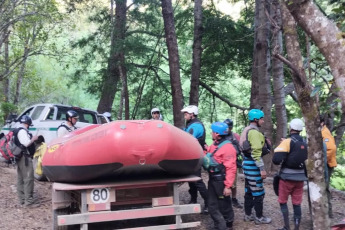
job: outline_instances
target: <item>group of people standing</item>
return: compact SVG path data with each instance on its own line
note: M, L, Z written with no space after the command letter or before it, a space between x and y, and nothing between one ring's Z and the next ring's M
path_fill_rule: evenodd
M270 151L270 143L259 129L264 124L264 114L261 110L255 109L250 110L248 114L249 126L245 127L241 135L232 132L233 121L229 118L222 122L214 122L211 126L213 143L209 146L205 142L206 136L204 124L198 119L198 106L190 105L181 110L184 115L186 123L184 130L195 137L204 151L211 156L218 165L207 168L209 179L207 188L202 178L196 182L189 183L190 203L197 203L198 191L204 201L203 211L204 215L209 213L214 222L216 230L233 230L234 214L233 207L243 208L236 198L237 192L236 184L238 168L242 168L245 177L244 200L244 221L252 221L256 224L270 224L272 219L263 215L263 207L265 192L263 181L267 176L262 156ZM280 230L290 230L289 215L287 203L289 195L291 197L294 214L294 229L298 230L300 225L302 216L301 207L304 181L308 180L305 168L305 161L308 156L307 145L300 134L304 126L303 120L295 118L289 124L289 138L282 140L278 147L274 149L273 163L281 166L279 173L280 177L278 201L281 209L284 225ZM29 133L28 129L33 123L29 116L25 115L20 118L20 127L15 130L15 143L23 148L23 155L17 159L17 191L20 204L28 207L37 205L33 199L34 177L32 158L34 151L34 142L39 138ZM336 158L336 145L333 137L321 117L321 131L323 139L325 155L327 194L330 200L329 182L334 169L337 165ZM58 138L76 129L76 123L78 119L78 114L72 110L66 112L66 120L57 129ZM159 108L153 108L151 112L152 120L162 120ZM194 175L201 177L201 166ZM329 214L332 218L332 207L329 201ZM243 162L239 163L239 158L243 158Z
M236 197L237 168L242 167L245 179L244 198L244 222L252 221L256 224L269 224L272 220L263 214L263 208L265 192L263 181L267 175L262 157L271 151L271 143L259 129L264 124L264 113L258 109L251 109L248 114L249 126L245 127L240 136L232 132L233 124L232 119L227 119L223 122L214 122L211 126L213 143L208 147L205 142L205 128L203 124L198 118L198 106L190 105L182 110L186 124L185 130L197 139L207 156L212 157L217 166L211 166L207 168L209 179L207 188L202 179L190 184L191 203L196 203L198 190L205 203L203 213L209 213L214 222L215 229L222 230L232 230L234 218L233 206L242 208ZM278 201L281 209L284 225L280 230L290 230L289 215L287 203L289 195L291 196L294 214L294 229L299 230L302 217L301 207L304 182L308 180L306 172L305 162L308 158L307 145L300 133L305 125L301 119L295 118L289 124L289 138L283 139L279 145L274 149L273 164L281 165ZM331 175L336 165L336 145L333 137L321 117L321 131L327 158L325 164L327 191L330 200L329 184ZM329 201L329 214L332 218L332 209ZM201 177L201 168L196 172L197 176ZM240 157L243 157L243 163L238 163Z

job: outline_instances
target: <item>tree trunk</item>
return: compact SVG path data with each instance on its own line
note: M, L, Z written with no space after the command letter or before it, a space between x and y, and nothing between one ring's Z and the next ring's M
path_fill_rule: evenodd
M124 46L126 26L126 10L127 0L115 0L116 7L115 10L115 22L114 20L112 35L110 51L110 56L108 60L108 65L106 73L104 77L100 100L98 106L97 111L100 113L111 111L113 103L117 89L118 82L121 77L121 70L125 69L125 63ZM126 75L126 70L122 72Z
M129 120L129 98L128 91L127 76L127 72L124 63L125 58L123 54L121 58L123 62L123 64L118 67L122 83L121 98L121 104L124 104L125 112L125 120Z
M281 138L285 138L287 133L287 117L285 103L284 80L283 63L279 60L273 57L272 62L273 88L274 93L274 97L276 116L276 120L277 126L276 131L276 135L273 143L277 146L281 142ZM272 41L272 46L274 51L282 55L283 52L282 33L281 27L282 23L280 7L278 0L273 0L272 5L271 11L272 17L276 24L271 30L274 31Z
M193 50L192 71L191 84L190 89L190 93L189 104L198 106L199 98L199 83L201 67L201 63L202 47L201 48L202 40L202 35L203 31L202 24L202 0L195 0L194 3L195 3L194 8L194 35Z
M336 130L335 135L335 141L337 146L339 146L339 145L342 140L343 135L345 131L345 125L340 127L339 126ZM345 124L345 114L343 113L342 113L340 122L338 123L341 124Z
M7 37L4 40L4 61L5 67L4 76L7 76L10 70L9 51L9 36L5 36ZM3 79L3 86L4 102L9 102L10 94L10 82L9 77L7 77ZM9 34L7 30L7 28L4 34ZM1 45L0 47L1 49Z
M259 14L260 0L256 0L255 8L254 27L255 32L254 34L254 38L253 57L252 72L251 79L251 93L250 104L250 108L256 108L260 107L259 102L259 90L258 71L257 67L258 65L258 54L256 51L257 46L256 45L257 37L257 33L259 26Z
M175 126L181 128L184 126L184 122L183 115L181 112L183 105L183 98L181 82L180 77L180 69L178 49L174 21L173 11L172 4L171 0L161 0L162 4L162 12L164 23L165 34L167 46L168 47L169 65L170 76L172 96L173 107L174 123Z
M258 92L258 101L259 109L262 109L265 115L264 118L264 123L262 127L262 130L266 137L272 140L273 127L272 120L271 110L272 106L271 91L271 78L269 70L270 68L269 36L269 28L270 24L266 13L269 1L263 0L256 0L256 10L255 17L256 15L255 32L255 39L254 56L255 63L253 67L254 69L253 71L257 74ZM267 170L269 170L271 166L272 158L272 153L264 158L265 165Z
M27 59L30 51L29 46L30 48L29 41L30 40L29 36L28 36L25 42L24 47L23 59L18 73L17 78L16 89L14 97L13 104L17 105L20 99L21 90L22 82L24 77L26 64Z
M345 40L342 36L342 31L337 27L335 23L327 18L311 0L284 0L290 12L293 16L300 27L309 35L326 59L332 71L332 74L339 89L338 94L341 100L343 113L345 113L345 45L344 47Z
M283 21L283 27L285 36L286 50L288 55L288 59L291 63L290 67L294 69L292 76L296 91L298 95L299 102L305 122L308 140L308 156L307 167L309 182L309 188L312 208L313 224L314 229L330 229L330 223L328 217L328 207L325 182L324 165L324 157L321 132L320 133L319 113L318 108L319 108L317 95L311 98L312 87L306 75L303 65L303 61L297 34L296 23L285 4L281 5Z

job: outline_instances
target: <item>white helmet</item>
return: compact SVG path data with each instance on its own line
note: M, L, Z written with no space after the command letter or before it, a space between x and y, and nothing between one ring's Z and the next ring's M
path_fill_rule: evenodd
M304 126L304 122L300 119L296 118L292 120L291 119L290 125L290 129L292 129L298 131L302 131Z
M198 115L198 107L194 105L190 105L181 110L181 112L194 113L194 115Z
M159 112L161 111L157 108L153 108L151 111L151 115L155 112Z
M105 112L102 114L106 117L110 118L111 116L110 112Z

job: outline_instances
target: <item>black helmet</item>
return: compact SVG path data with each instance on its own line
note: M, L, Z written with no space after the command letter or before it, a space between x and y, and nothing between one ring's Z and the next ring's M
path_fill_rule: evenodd
M66 114L66 119L68 122L68 118L78 118L78 113L76 111L72 110L68 110Z
M224 120L224 124L225 123L228 125L229 129L233 128L233 121L232 120L228 118L229 119Z
M32 125L32 121L31 117L27 115L23 115L20 119L20 123L28 124L30 127Z

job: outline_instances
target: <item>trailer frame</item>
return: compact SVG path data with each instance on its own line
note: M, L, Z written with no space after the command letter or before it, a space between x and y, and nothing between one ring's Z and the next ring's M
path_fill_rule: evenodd
M189 214L201 213L200 204L180 204L180 194L179 187L182 183L199 181L201 177L191 176L168 178L137 180L128 180L113 182L103 182L79 184L53 183L52 190L53 228L58 230L67 229L71 225L80 225L80 229L84 230L88 230L88 224L112 221L131 220L145 218L171 216L175 216L175 223L131 228L122 228L125 229L147 229L179 229L196 227L200 225L200 221L183 223L180 215ZM128 207L123 210L122 207Z

